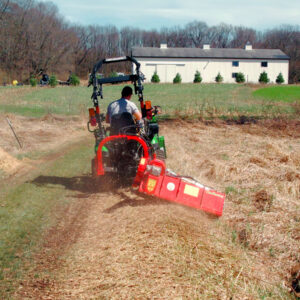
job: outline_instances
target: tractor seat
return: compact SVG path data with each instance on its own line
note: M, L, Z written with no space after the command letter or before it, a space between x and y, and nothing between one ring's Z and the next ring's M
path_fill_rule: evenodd
M113 115L111 118L110 127L110 135L127 134L136 134L137 132L136 124L135 123L132 116L129 112L123 112L125 113Z

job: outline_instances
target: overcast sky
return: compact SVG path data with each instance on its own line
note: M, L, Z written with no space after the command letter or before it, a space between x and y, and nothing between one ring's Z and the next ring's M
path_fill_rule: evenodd
M124 1L114 0L52 0L58 7L60 12L67 20L84 25L106 25L110 24L115 25L119 28L127 26L136 27L143 29L159 29L162 27L171 27L175 25L183 26L189 22L196 20L205 22L209 25L216 25L222 22L229 24L246 26L261 30L273 28L282 24L300 25L300 0L204 0L128 0Z

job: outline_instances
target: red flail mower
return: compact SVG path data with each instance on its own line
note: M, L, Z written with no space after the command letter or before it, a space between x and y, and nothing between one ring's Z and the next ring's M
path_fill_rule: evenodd
M92 161L92 170L93 176L105 176L107 175L116 180L125 180L130 183L132 187L143 193L166 200L199 209L218 216L222 216L225 195L201 184L193 178L179 175L166 168L166 150L164 141L164 137L159 135L159 128L156 116L160 111L160 107L156 106L152 107L151 101L144 101L143 96L143 84L144 77L140 70L140 65L133 57L127 56L116 58L104 59L95 64L90 80L90 85L93 85L93 92L92 96L94 107L89 109L90 118L88 124L89 131L94 133L95 139L95 157ZM131 116L125 115L120 115L113 119L109 127L105 127L104 122L104 115L100 113L98 98L99 95L103 99L102 88L102 84L107 84L122 83L123 82L133 82L135 93L138 97L144 122L144 130L141 130L134 122ZM96 75L103 64L118 63L118 62L130 61L136 68L134 74L105 78Z

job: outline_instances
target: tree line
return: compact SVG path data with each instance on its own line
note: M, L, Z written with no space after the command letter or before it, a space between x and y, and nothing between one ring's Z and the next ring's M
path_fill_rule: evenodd
M204 43L208 43L214 48L244 48L246 43L250 42L255 49L280 49L290 57L289 82L300 82L300 26L284 25L263 32L251 28L240 26L234 26L224 23L214 26L208 26L205 22L194 21L183 26L177 26L169 28L165 27L158 30L146 30L130 27L125 27L118 29L115 25L99 26L93 25L87 26L77 25L67 22L52 2L41 2L34 0L0 0L0 83L9 82L13 79L21 81L28 81L31 76L38 76L43 72L54 73L60 76L67 76L70 71L85 79L96 61L106 57L122 56L131 54L131 48L135 46L154 47L159 47L162 42L167 43L168 47L202 47ZM127 72L131 69L129 64L123 63L117 71ZM112 65L107 65L104 73L112 72Z

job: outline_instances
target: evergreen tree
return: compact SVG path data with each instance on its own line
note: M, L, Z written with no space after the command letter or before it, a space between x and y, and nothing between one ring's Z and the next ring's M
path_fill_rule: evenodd
M195 74L194 81L192 82L197 83L201 83L202 81L201 73L198 71L197 70Z
M72 85L76 86L80 84L80 80L78 76L74 74L71 74L70 77L70 85Z
M36 78L33 76L31 76L29 81L31 86L34 87L38 86L37 85L37 81L38 82Z
M219 72L215 79L215 80L217 83L221 83L223 81L223 77L221 76L220 72Z
M173 80L173 82L174 84L179 83L181 83L182 79L180 74L178 73L177 73Z
M55 87L58 83L58 82L55 75L54 74L50 76L49 80L49 84L51 87Z
M236 78L236 82L239 83L244 83L245 81L245 77L243 73L239 72L238 74L237 72Z
M270 81L266 72L265 71L261 73L259 77L259 82L262 83L268 83Z
M155 71L151 79L151 82L154 83L159 83L160 81L160 79L156 71Z
M284 83L284 79L282 73L280 72L276 79L276 83L279 84L280 84Z

